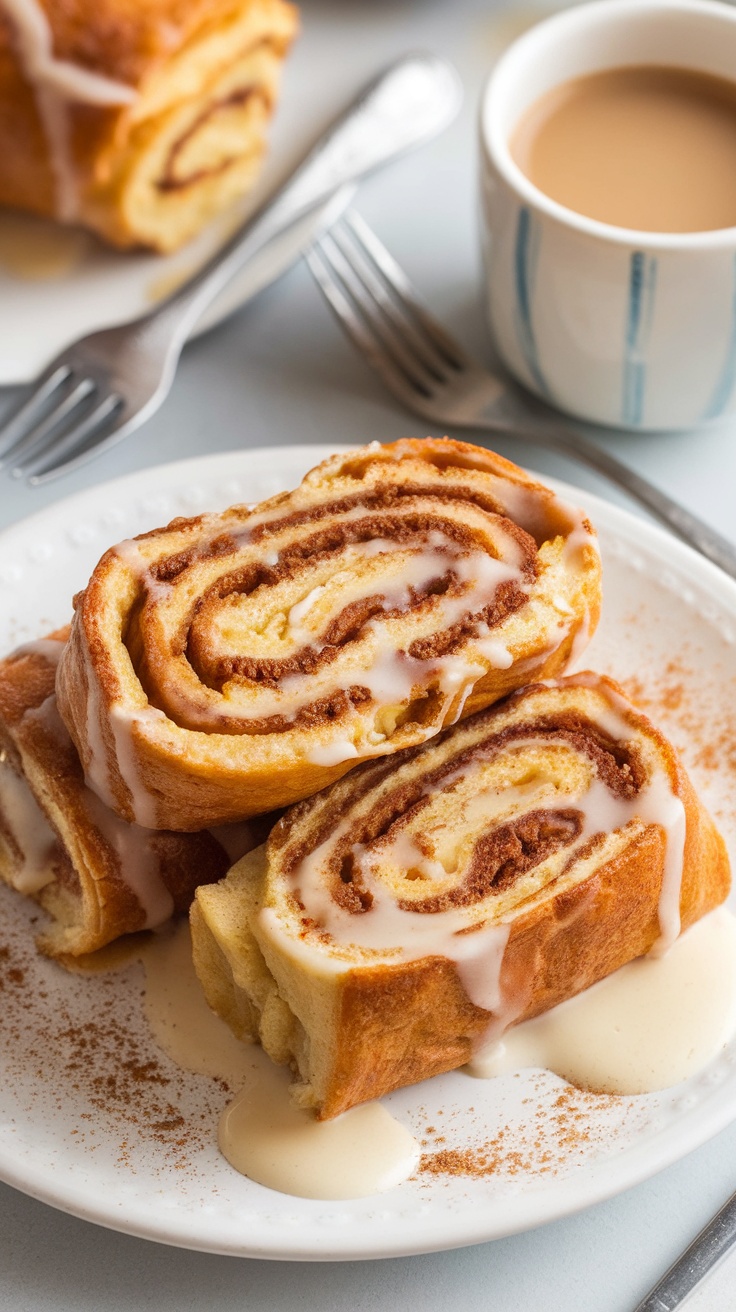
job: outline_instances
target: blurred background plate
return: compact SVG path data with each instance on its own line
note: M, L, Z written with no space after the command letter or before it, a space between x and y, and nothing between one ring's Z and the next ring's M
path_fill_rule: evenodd
M242 221L246 211L244 202L217 219L196 240L171 256L116 252L80 229L65 230L47 221L7 211L0 213L0 386L29 381L69 343L94 330L133 319L151 309L184 282L220 247ZM193 338L215 325L287 270L329 221L331 202L318 208L264 248L219 295L196 326Z

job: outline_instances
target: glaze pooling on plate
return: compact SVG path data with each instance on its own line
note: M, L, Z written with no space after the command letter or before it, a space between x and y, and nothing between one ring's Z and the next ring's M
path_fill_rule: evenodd
M180 1073L151 1042L141 1008L139 968L93 981L65 975L32 952L31 910L3 889L0 944L9 950L2 967L8 1001L0 1022L4 1077L0 1091L0 1177L19 1188L65 1210L126 1232L207 1251L278 1258L345 1259L427 1252L481 1241L533 1227L615 1194L678 1159L732 1121L736 1104L736 1055L731 1044L702 1074L667 1092L628 1099L579 1094L553 1076L533 1071L480 1083L460 1071L387 1098L387 1109L426 1145L418 1177L377 1198L332 1204L281 1196L241 1177L219 1156L213 1126L236 1089L223 1090L210 1076ZM721 741L735 697L736 587L703 560L650 526L578 490L560 488L562 495L584 503L600 533L606 583L602 624L585 657L586 663L612 674L638 695L681 751L705 803L720 822L734 857L736 769ZM223 455L149 470L70 498L7 531L2 539L0 647L4 652L68 620L71 599L109 543L155 526L174 516L266 497L294 483L332 448L280 448L277 471L272 450ZM79 1043L85 1026L97 1044L94 1064ZM127 1081L104 1085L122 1058L128 1065ZM132 1069L150 1076L133 1083Z
M646 1093L672 1086L700 1072L721 1053L736 1031L736 916L722 906L691 926L672 944L667 953L634 960L591 987L553 1009L507 1032L501 1041L478 1053L468 1069L482 1079L532 1067L551 1070L580 1088L609 1093Z

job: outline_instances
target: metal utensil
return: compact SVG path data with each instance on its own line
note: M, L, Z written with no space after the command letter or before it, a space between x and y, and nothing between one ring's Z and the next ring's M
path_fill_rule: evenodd
M697 1236L692 1243L636 1308L634 1312L670 1312L680 1306L705 1275L721 1260L736 1241L736 1192Z
M560 424L510 380L490 372L467 354L432 315L400 267L360 216L350 210L307 254L307 262L319 286L344 329L393 394L409 409L438 424L516 435L561 452L596 470L629 494L689 544L736 579L736 547L633 470L591 442Z
M41 483L76 467L120 441L152 415L170 390L180 353L191 328L215 296L251 256L269 240L341 187L403 152L432 138L454 118L462 99L461 85L452 65L431 55L417 54L404 57L373 81L333 124L293 174L222 249L195 276L156 309L130 323L88 335L53 359L0 430L0 464L13 463L15 474L29 473L31 483Z

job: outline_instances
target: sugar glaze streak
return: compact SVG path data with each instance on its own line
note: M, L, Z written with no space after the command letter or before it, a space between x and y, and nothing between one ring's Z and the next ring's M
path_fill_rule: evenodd
M506 948L514 922L545 889L572 887L569 877L607 835L622 838L653 825L664 834L664 868L658 906L659 936L651 950L658 955L670 948L680 932L680 898L685 842L685 808L664 768L636 765L630 707L614 687L584 673L562 681L568 686L606 690L590 722L571 731L540 722L538 735L524 720L495 734L475 729L496 712L482 712L453 733L454 754L443 755L447 734L436 744L403 752L390 763L366 767L342 786L346 797L304 812L278 841L273 856L285 887L285 905L303 909L301 935L284 930L283 910L269 905L259 913L263 933L295 958L319 962L319 969L340 971L369 958L391 964L438 956L453 961L470 1002L493 1015L483 1042L503 1032L525 1008L524 996L504 989L502 977ZM513 869L507 888L502 864L498 887L473 884L473 870L493 837L529 825L541 835L540 857L521 855L521 868L532 879L538 866L541 879L520 903L515 901ZM609 778L597 762L601 742L610 745ZM559 758L560 783L548 776L550 750ZM572 762L578 774L575 787L564 786L564 768ZM494 761L503 752L511 764L494 773ZM585 755L585 734L591 739L590 758ZM585 897L572 915L586 910ZM330 943L332 956L322 950L325 941ZM575 741L583 734L582 752Z
M23 74L34 91L37 109L46 140L55 189L56 217L67 222L77 219L79 209L69 107L74 103L104 106L125 106L136 99L136 89L54 55L52 31L44 9L38 0L0 0L0 12L4 12L10 23Z

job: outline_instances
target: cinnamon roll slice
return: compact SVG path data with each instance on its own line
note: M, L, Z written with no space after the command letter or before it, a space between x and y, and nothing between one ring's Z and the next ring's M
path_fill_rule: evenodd
M262 828L246 824L218 834L153 832L126 823L110 811L85 784L80 760L57 710L54 689L56 670L67 632L61 631L47 639L20 648L0 663L0 878L41 905L51 919L36 940L42 952L62 959L92 952L124 934L161 925L173 915L187 912L197 884L222 878L234 858L245 853L265 836Z
M297 27L297 10L284 0L162 0L146 4L111 0L0 0L0 203L70 223L82 223L118 247L143 245L169 252L186 241L229 202L248 191L256 180L266 143L266 130L276 101L282 64Z
M565 1000L642 953L663 951L686 926L726 898L730 879L725 845L695 795L672 746L610 681L593 673L521 689L502 703L389 760L367 763L323 792L286 812L264 846L249 854L221 883L198 890L191 914L196 968L210 1004L240 1037L258 1038L275 1061L293 1065L299 1100L327 1119L358 1103L464 1064L476 1049L509 1026Z
M260 504L182 521L115 547L103 557L80 597L57 682L60 709L82 758L88 779L103 800L125 818L149 827L197 829L278 808L310 795L366 758L384 756L421 741L534 677L550 677L563 669L594 629L599 614L600 564L594 533L586 518L498 455L457 442L426 438L338 454L310 472L296 490Z

